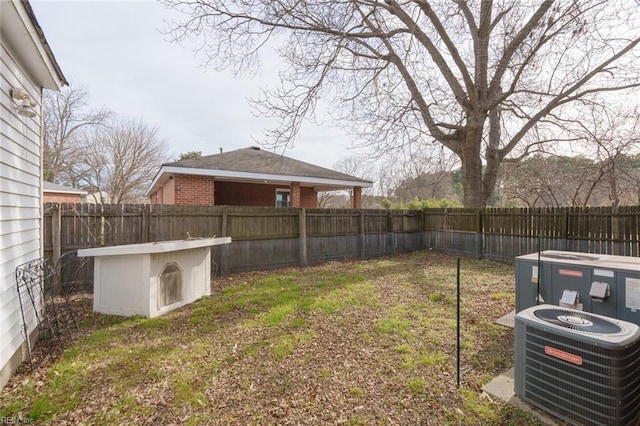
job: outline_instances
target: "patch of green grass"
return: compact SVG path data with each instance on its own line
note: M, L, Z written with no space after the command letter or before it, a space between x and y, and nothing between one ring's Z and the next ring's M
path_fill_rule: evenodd
M369 423L366 417L361 415L354 414L350 416L348 420L348 424L354 426L361 426L368 425Z
M358 308L366 306L373 306L378 302L379 298L376 292L376 288L369 283L365 283L348 284L343 287L317 297L310 306L310 310L319 311L326 314L333 314L348 309Z
M203 385L196 383L192 380L188 380L184 377L177 380L173 385L174 395L173 404L177 406L204 406L207 399L203 392Z
M432 293L428 295L429 300L436 302L444 301L446 296L440 293Z
M291 328L296 329L307 328L309 325L309 321L303 317L299 316L294 318L293 318L289 320L288 326Z
M410 345L406 344L402 344L402 345L395 346L393 349L395 352L403 354L409 354L413 352L414 350Z
M294 335L286 335L278 338L272 343L271 347L271 351L275 358L279 361L281 361L292 354L296 346L297 340Z
M5 417L9 417L9 414L23 411L25 405L24 401L16 401L3 408L0 408L0 418Z
M319 376L323 378L327 378L331 376L331 374L329 370L327 369L322 369L319 374Z
M349 387L348 390L349 394L355 397L360 398L364 396L365 395L365 391L360 387L356 386L351 386L353 387Z
M260 317L259 321L271 327L274 327L282 325L290 315L296 311L296 303L288 303L286 304L278 305L273 307L263 314Z
M305 312L311 309L335 312L339 311L358 302L361 305L371 300L372 287L363 282L366 278L361 274L350 271L331 271L318 269L313 271L295 271L287 270L287 274L275 272L261 277L250 283L248 282L224 288L220 292L219 299L215 302L205 302L202 307L194 307L191 322L199 325L207 321L214 321L216 315L233 311L237 311L256 316L255 320L249 319L248 326L253 327L263 325L272 327L283 326L291 315L298 311Z
M417 366L428 367L445 364L449 358L446 354L439 352L417 351L412 351L403 353L403 361L402 366L406 369L415 369Z
M410 392L415 396L416 396L420 395L424 393L424 389L426 384L425 380L418 378L414 379L412 379L407 382L406 385Z
M417 362L421 365L427 367L444 364L448 361L450 357L445 354L441 352L421 352L417 358Z
M165 330L171 326L171 322L168 318L164 317L159 317L155 318L141 320L138 324L138 326L144 329L157 330Z
M494 301L500 300L503 299L510 300L515 297L512 293L502 292L496 292L498 293L493 293L489 295L489 298Z
M33 403L28 413L28 417L32 420L36 422L43 418L45 418L56 410L53 402L44 396L38 396Z
M246 355L250 357L256 356L262 348L264 348L267 344L265 340L259 340L255 342L252 342L247 346L244 348L242 352Z
M480 397L481 394L468 388L461 387L459 390L463 398L465 410L470 412L473 417L491 420L497 420L495 406L490 400Z
M294 350L300 344L305 344L310 342L313 337L313 332L302 332L304 333L286 334L278 336L272 339L271 348L271 352L278 361L281 361L285 358L293 354Z
M387 317L378 320L377 324L377 328L380 333L393 335L395 336L402 337L406 335L408 331L412 324L411 321L406 320L398 318L391 317Z

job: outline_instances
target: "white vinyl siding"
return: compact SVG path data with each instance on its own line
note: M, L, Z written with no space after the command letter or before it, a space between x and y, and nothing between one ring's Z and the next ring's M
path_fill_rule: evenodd
M24 342L20 306L16 288L15 269L20 264L39 258L42 252L41 241L41 161L40 116L31 118L17 115L11 95L11 88L22 88L39 104L36 110L40 111L41 96L39 88L17 62L2 39L0 43L0 234L0 340L2 344L0 350L0 369L4 366Z

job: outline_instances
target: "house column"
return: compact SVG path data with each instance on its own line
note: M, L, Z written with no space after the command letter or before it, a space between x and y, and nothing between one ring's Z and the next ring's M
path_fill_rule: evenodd
M353 187L352 196L352 208L355 209L361 209L362 201L362 188L360 187Z
M291 196L291 207L300 207L301 203L301 194L300 183L298 182L292 182L290 186Z

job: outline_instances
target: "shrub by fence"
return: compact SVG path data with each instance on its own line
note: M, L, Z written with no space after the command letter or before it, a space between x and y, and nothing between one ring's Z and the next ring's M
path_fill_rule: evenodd
M639 255L640 207L602 208L548 208L426 209L421 211L393 210L312 209L209 206L54 204L48 202L45 206L43 223L45 255L57 259L62 253L81 248L214 236L231 236L233 243L215 249L214 264L220 274L295 265L302 265L349 257L371 257L424 249L431 249L510 262L516 256L533 252L540 248L635 256Z

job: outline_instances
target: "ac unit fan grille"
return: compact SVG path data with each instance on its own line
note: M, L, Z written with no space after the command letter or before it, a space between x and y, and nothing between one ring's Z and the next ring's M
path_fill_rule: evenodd
M583 425L620 424L640 424L640 406L637 402L640 397L640 343L624 348L609 349L596 345L593 341L587 342L554 334L542 329L526 326L525 377L525 399L534 404L572 422ZM578 356L581 360L581 365L551 356L545 353L545 346Z

